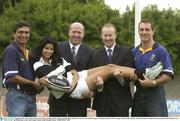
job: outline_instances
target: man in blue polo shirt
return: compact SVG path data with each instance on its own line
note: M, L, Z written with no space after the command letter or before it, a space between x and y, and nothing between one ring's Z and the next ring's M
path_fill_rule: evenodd
M139 35L141 40L141 44L132 50L135 57L135 68L138 70L143 70L146 68L151 67L157 64L159 61L162 62L163 67L163 71L162 72L158 77L153 80L151 80L144 76L145 77L140 77L139 81L135 82L137 89L134 95L132 112L132 116L157 116L159 117L168 116L167 106L165 93L163 85L169 80L171 80L174 76L174 74L170 57L166 49L161 45L153 40L154 31L154 27L152 23L150 21L146 20L142 20L139 24Z
M16 117L20 116L21 117L29 116L28 117L32 116L36 116L37 109L36 108L36 96L35 94L41 91L43 87L42 87L40 83L34 81L33 73L29 59L29 52L26 48L25 46L30 36L30 27L27 22L23 21L18 21L15 25L15 26L13 30L13 42L4 50L2 67L3 85L5 87L8 89L6 96L6 107L8 114L8 116Z

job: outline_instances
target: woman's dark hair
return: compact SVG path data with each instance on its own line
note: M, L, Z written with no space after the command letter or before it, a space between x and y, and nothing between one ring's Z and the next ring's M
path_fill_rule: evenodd
M51 57L52 61L51 64L53 65L62 64L61 54L60 53L60 49L59 49L56 41L51 37L48 36L43 38L42 39L39 43L37 47L34 48L30 56L30 60L32 64L39 60L40 59L42 55L42 51L44 47L48 44L53 44L54 48L54 52L52 56Z

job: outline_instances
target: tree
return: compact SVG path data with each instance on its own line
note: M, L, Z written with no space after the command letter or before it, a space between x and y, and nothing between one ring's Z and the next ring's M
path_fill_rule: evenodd
M18 20L23 19L28 21L32 27L31 39L28 43L28 46L30 49L34 47L37 42L44 36L53 36L58 41L63 41L68 39L67 33L70 23L77 21L82 22L85 26L85 43L87 43L94 48L98 48L102 45L100 36L100 32L102 25L109 22L114 24L117 28L117 43L133 48L134 46L134 25L135 11L134 6L131 11L127 5L126 12L121 15L118 10L113 10L108 6L104 2L104 0L19 0L22 2L18 2L13 6L9 7L5 7L5 11L0 17L0 54L0 61L2 58L2 53L4 48L11 42L12 36L12 25ZM180 51L179 47L180 43L180 22L180 10L176 10L174 11L170 8L166 10L159 11L156 5L152 5L146 7L142 12L142 19L149 19L154 22L155 26L155 39L167 48L173 60L174 67L178 71L180 71L180 63L177 61L180 60Z
M91 45L96 48L100 46L101 46L100 35L100 30L101 26L107 22L116 23L120 22L120 18L118 10L111 10L110 7L105 5L104 0L63 0L22 0L21 2L16 5L17 6L7 8L6 10L0 18L0 25L2 29L0 31L0 36L2 41L0 41L0 45L1 49L0 51L0 55L2 55L2 48L6 48L4 47L11 42L12 29L12 25L18 20L23 19L28 21L32 27L31 39L28 43L28 47L30 48L34 47L34 43L37 43L44 36L49 36L49 35L54 37L59 41L63 41L68 39L67 32L68 32L69 24L75 21L77 21L82 22L85 26L86 29L85 34L86 32L85 42L89 43Z
M6 8L12 6L14 7L15 5L21 1L22 0L0 0L0 15L3 14L4 10L4 8Z

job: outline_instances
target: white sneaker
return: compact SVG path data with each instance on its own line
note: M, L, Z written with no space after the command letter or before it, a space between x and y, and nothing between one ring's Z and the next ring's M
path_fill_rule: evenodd
M146 70L145 75L151 80L153 80L162 72L163 68L162 62L158 62L156 65L150 68L146 68Z
M65 71L65 69L61 64L59 67L52 71L47 75L46 76L48 77L58 75L63 75Z

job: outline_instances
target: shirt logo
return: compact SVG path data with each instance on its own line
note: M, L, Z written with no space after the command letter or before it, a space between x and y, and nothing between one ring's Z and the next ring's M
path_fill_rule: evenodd
M21 58L21 61L24 62L24 58Z
M149 60L150 61L154 61L154 60L156 56L155 54L152 54Z

